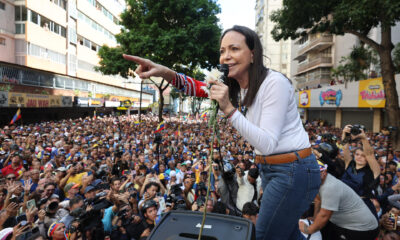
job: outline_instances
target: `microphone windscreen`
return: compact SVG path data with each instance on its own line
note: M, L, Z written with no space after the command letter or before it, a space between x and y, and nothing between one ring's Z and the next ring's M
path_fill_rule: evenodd
M227 64L222 64L218 65L218 70L221 72L223 72L224 76L227 77L229 73L229 65Z

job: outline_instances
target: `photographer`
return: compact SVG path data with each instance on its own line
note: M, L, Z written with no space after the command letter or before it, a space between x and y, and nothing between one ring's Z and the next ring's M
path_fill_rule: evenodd
M62 224L63 222L68 229L69 227L72 222L77 216L76 212L84 206L84 203L82 198L78 196L76 197L75 197L69 201L69 214L63 217L60 221Z
M236 204L237 208L242 211L243 205L248 202L258 203L257 202L260 196L261 186L261 178L259 178L259 172L257 168L252 168L247 171L243 171L240 167L236 167L236 173L237 177L236 179L238 183L239 188L238 189Z
M225 162L223 165L224 168L221 174L219 170L217 171L213 169L215 177L217 181L217 193L220 197L221 202L226 204L230 214L236 216L241 216L241 212L236 206L237 196L239 187L237 181L236 182L235 170L234 166L230 162Z
M176 185L172 185L168 195L165 201L166 205L171 207L170 211L171 210L186 210L191 208L192 204L190 203L181 187L181 184L174 184ZM165 206L161 206L161 202L160 205L160 209L161 207L163 208ZM161 198L159 200L163 201Z
M341 178L344 172L345 171L344 166L345 165L343 161L337 158L338 153L338 149L335 143L331 141L328 141L320 143L317 148L312 148L313 152L317 159L328 165L328 172L337 178Z
M116 239L121 240L130 239L145 240L148 236L155 225L155 221L157 217L158 206L156 201L152 200L145 201L141 210L143 214L144 218L143 219L136 215L132 218L132 211L128 205L121 206L121 209L114 218L113 223L115 223L116 228L112 231L111 240Z
M345 183L353 189L364 201L377 218L375 209L370 199L373 197L373 191L376 187L378 178L380 174L380 166L375 158L374 151L369 142L364 132L363 128L357 125L352 126L348 125L343 129L342 136L342 140L345 144L343 147L343 152L345 164L345 171L341 179ZM357 148L354 152L354 157L351 156L349 146L349 141L360 140L364 149Z
M141 219L138 215L133 215L133 212L131 207L127 204L121 206L119 211L115 217L114 217L112 222L113 228L113 230L111 234L111 239L125 240L126 239L128 240L133 238L135 234L134 229L135 229L137 224L140 223Z

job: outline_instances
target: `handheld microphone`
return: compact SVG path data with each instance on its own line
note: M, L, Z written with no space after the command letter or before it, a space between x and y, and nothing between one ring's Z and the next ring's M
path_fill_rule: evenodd
M225 84L225 80L226 80L229 73L229 65L227 64L219 64L218 66L218 70L221 72L223 72L223 75L220 77L223 83L224 82Z

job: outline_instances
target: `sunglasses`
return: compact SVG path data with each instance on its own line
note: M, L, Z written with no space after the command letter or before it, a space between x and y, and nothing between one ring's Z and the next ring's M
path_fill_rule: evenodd
M5 179L10 180L15 180L17 178L15 177L8 177Z

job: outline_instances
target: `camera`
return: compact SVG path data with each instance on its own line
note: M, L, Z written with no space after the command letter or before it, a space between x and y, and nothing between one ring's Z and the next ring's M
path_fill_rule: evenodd
M57 211L59 205L58 202L52 202L47 206L46 211L48 213L53 213Z
M244 176L244 170L238 166L235 168L240 169L241 176Z
M350 131L350 134L354 136L358 135L363 131L361 130L365 131L365 126L358 124L354 124L356 125L353 125Z
M171 203L174 203L174 207L173 210L184 210L188 209L186 207L185 201L182 195L183 191L182 193L181 185L180 184L176 184L172 186L171 187L171 194L167 196L166 201L166 206L169 206L173 204Z
M200 196L196 199L196 203L198 206L199 207L203 206L205 203L205 197L204 196Z

